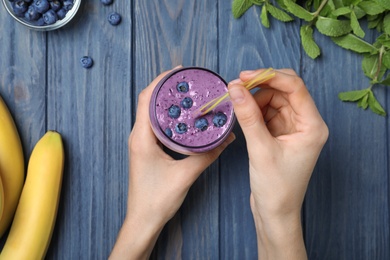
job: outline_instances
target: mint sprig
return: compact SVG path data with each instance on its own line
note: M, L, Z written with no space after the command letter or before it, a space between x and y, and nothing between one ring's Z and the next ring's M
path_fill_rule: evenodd
M356 102L359 107L365 109L369 108L375 113L379 115L385 116L386 112L378 101L372 89L378 86L390 86L390 0L314 0L300 1L298 5L297 0L233 0L232 5L232 12L235 18L241 17L247 10L253 6L257 6L261 7L260 22L268 29L271 25L271 17L282 22L289 22L294 21L294 17L303 20L304 22L300 29L301 44L306 54L314 60L321 55L321 51L314 38L314 30L331 38L334 43L343 48L357 53L363 55L362 64L362 70L365 76L370 79L370 85L362 90L356 90L341 92L338 96L340 100L348 102ZM366 19L368 23L368 29L376 29L380 34L373 44L364 40L365 33L360 24L363 19Z

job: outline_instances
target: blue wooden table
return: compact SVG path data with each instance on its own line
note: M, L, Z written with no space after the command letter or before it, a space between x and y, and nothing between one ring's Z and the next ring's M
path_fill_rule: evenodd
M303 221L304 235L310 259L390 259L389 176L389 119L358 108L354 104L342 103L337 96L338 92L368 87L369 82L361 70L361 56L342 49L320 34L314 34L323 54L318 60L312 60L302 50L299 37L300 21L285 24L272 19L270 30L260 25L260 8L252 8L240 19L234 19L231 13L231 0L206 1L186 0L149 0L115 1L113 5L105 6L96 0L83 0L80 10L71 24L59 30L48 32L32 31L15 22L1 6L0 13L0 93L11 110L22 139L25 157L28 158L34 145L47 130L54 129L62 134L65 146L66 162L58 216L47 259L106 259L115 241L126 212L128 169L127 139L134 121L138 93L161 72L177 65L206 67L217 72L228 81L236 78L241 70L269 67L279 68L290 67L303 77L330 131L330 137L320 157L309 186L303 209ZM198 180L191 189L181 209L164 229L152 255L153 259L255 259L257 255L255 230L249 206L248 162L244 138L238 126L234 130L238 138ZM375 88L379 101L390 111L390 96L386 88ZM108 23L106 17L112 10L122 14L122 23L115 27ZM95 60L92 69L83 69L78 60L87 54ZM369 42L375 39L374 32L367 32L366 38Z

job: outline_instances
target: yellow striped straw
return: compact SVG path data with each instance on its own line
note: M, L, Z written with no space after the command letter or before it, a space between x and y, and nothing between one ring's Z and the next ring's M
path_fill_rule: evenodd
M219 96L208 102L194 111L194 117L197 117L202 116L210 112L211 111L223 102L227 101L231 98L230 97L228 92L227 92ZM255 77L248 81L244 82L244 87L245 87L249 90L250 90L258 86L262 83L274 77L275 76L275 72L272 68L268 68L268 69L257 74Z

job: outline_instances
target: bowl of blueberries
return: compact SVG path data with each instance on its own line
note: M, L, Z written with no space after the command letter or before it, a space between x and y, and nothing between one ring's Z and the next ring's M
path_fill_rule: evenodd
M2 0L5 7L8 12L15 20L31 29L46 31L57 29L67 24L75 15L80 6L81 0Z

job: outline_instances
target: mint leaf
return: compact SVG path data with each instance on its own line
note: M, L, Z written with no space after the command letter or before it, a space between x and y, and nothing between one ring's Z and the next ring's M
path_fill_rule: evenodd
M382 65L384 66L388 69L390 69L390 51L388 51L384 53L382 57Z
M263 5L260 16L261 21L264 27L269 28L270 26L270 24L268 16L267 6L265 5Z
M385 11L385 9L380 5L377 2L373 1L363 1L358 4L358 5L363 11L369 15L376 15L381 13Z
M331 39L338 45L343 48L351 50L358 53L369 53L376 52L377 50L374 46L352 34L348 34L343 36L337 37L332 37Z
M281 9L277 8L271 4L267 3L266 4L268 12L269 12L274 18L283 22L286 22L293 21L293 18Z
M362 38L366 35L360 26L358 19L354 11L352 11L350 15L350 21L351 27L353 31L354 34L361 38Z
M367 109L368 105L369 105L368 103L368 99L369 95L367 94L361 98L357 103L358 107L360 107L364 109L364 110Z
M375 113L382 116L385 116L386 114L385 110L383 108L377 100L374 95L372 91L371 90L369 91L368 102L369 108Z
M348 7L343 7L339 8L333 11L332 14L337 17L340 16L345 15L351 13L351 9Z
M386 34L390 35L390 13L389 13L384 17L383 22L383 30Z
M364 74L369 78L373 80L377 71L379 59L378 61L378 55L365 55L362 61L362 67Z
M364 97L366 95L367 95L370 90L369 88L367 89L359 90L344 92L339 93L338 96L340 100L345 101L357 101Z
M388 0L376 0L381 6L388 10L390 10L390 1Z
M284 2L287 8L287 10L297 17L304 20L308 22L312 21L314 19L314 15L302 7L291 0L285 0Z
M234 18L238 18L242 16L253 4L251 0L233 0L232 7L232 11Z
M380 84L385 85L387 86L390 86L390 74L386 75L388 76L382 81L378 83Z
M305 25L300 28L300 32L301 40L303 48L308 56L313 59L314 59L320 55L320 50L318 46L315 42L313 38L313 30L311 26L309 25Z
M344 35L349 33L352 29L348 20L338 20L336 19L319 16L317 21L315 25L319 32L327 36L336 37Z

